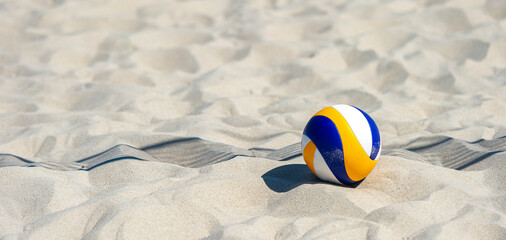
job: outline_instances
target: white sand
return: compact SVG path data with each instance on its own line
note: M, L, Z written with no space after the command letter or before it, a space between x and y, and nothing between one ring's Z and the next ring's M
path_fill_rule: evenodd
M131 0L101 1L28 0L0 2L0 154L0 235L1 239L195 239L208 237L212 239L293 239L297 238L348 239L506 239L506 229L506 4L504 0L406 1L195 1ZM300 156L284 161L246 149L278 149L300 141L301 132L310 116L322 107L339 103L356 105L369 113L380 127L384 151L375 170L355 189L319 182L304 165ZM208 141L185 141L186 137L197 137Z

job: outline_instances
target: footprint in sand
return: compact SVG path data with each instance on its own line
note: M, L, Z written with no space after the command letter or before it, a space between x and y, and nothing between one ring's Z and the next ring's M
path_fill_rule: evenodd
M74 49L62 49L54 52L49 61L49 65L52 70L57 73L65 73L70 71L74 71L84 67L87 67L90 63L93 57L88 53Z
M288 47L280 45L274 44L258 44L252 46L247 57L244 59L244 63L253 67L264 67L276 65L283 63L296 58L296 54L295 51Z
M385 61L379 63L377 69L377 78L372 82L371 86L372 86L380 91L385 92L404 83L409 75L409 74L401 64L397 62L393 61Z
M429 32L446 33L451 33L460 32L470 28L470 24L466 15L462 10L454 8L445 8L443 9L439 9L423 12L418 16L414 20L413 25L418 26L423 29Z
M371 49L375 51L379 55L384 55L389 52L397 49L401 47L414 38L414 34L402 31L395 31L391 30L389 31L382 31L368 35L364 36L365 37L360 38L358 45L359 49Z
M289 23L284 23L269 25L264 29L263 35L265 40L276 41L294 41L307 38L310 38L320 34L324 33L332 28L332 24L326 21L303 21L305 22Z
M156 49L165 48L180 47L188 45L197 44L203 44L211 41L213 38L211 35L201 32L186 29L182 30L172 29L174 30L150 30L144 31L137 33L130 38L131 41L134 46L140 49Z
M491 16L496 19L499 20L506 18L506 1L502 0L488 0L484 7L486 12Z
M143 67L156 71L180 71L188 73L196 73L199 69L199 65L197 61L191 52L184 48L173 48L175 49L157 50L153 50L141 51L134 54L131 58L134 63L138 64Z
M434 50L440 54L447 59L453 61L459 61L467 59L471 59L477 61L481 61L486 57L489 46L489 44L485 42L475 39L467 39L463 40L459 40L438 42L432 42L428 44L429 48Z

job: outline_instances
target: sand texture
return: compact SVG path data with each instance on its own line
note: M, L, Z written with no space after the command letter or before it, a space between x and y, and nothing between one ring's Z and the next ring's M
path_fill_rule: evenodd
M89 0L10 0L0 2L0 239L460 239L506 239L506 0L331 1L281 0L262 1L218 0L214 1L114 0L107 1ZM383 142L382 156L373 172L357 187L344 187L319 181L304 164L299 143L306 122L318 109L335 104L350 104L365 110L378 124Z

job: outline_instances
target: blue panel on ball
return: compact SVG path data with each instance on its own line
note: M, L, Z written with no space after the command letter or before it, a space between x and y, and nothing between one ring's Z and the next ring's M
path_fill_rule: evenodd
M367 120L369 124L372 136L372 148L370 156L370 158L374 160L378 154L380 149L380 139L379 130L377 126L370 116L361 110L355 107L358 110L364 115Z
M346 172L344 161L343 149L340 135L333 121L324 116L315 116L310 119L305 128L303 134L311 139L334 175L341 183L348 184L352 184L356 182L349 178Z

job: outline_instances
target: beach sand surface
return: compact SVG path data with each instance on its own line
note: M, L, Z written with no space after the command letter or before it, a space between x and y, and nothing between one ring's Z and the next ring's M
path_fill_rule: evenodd
M23 0L0 2L0 239L468 239L506 239L506 8L503 0L333 1L274 0L270 1L212 1L112 0L108 1ZM301 156L299 143L305 124L317 110L335 104L351 104L367 112L378 124L383 143L382 154L373 172L356 187L348 187L322 182L311 173Z

